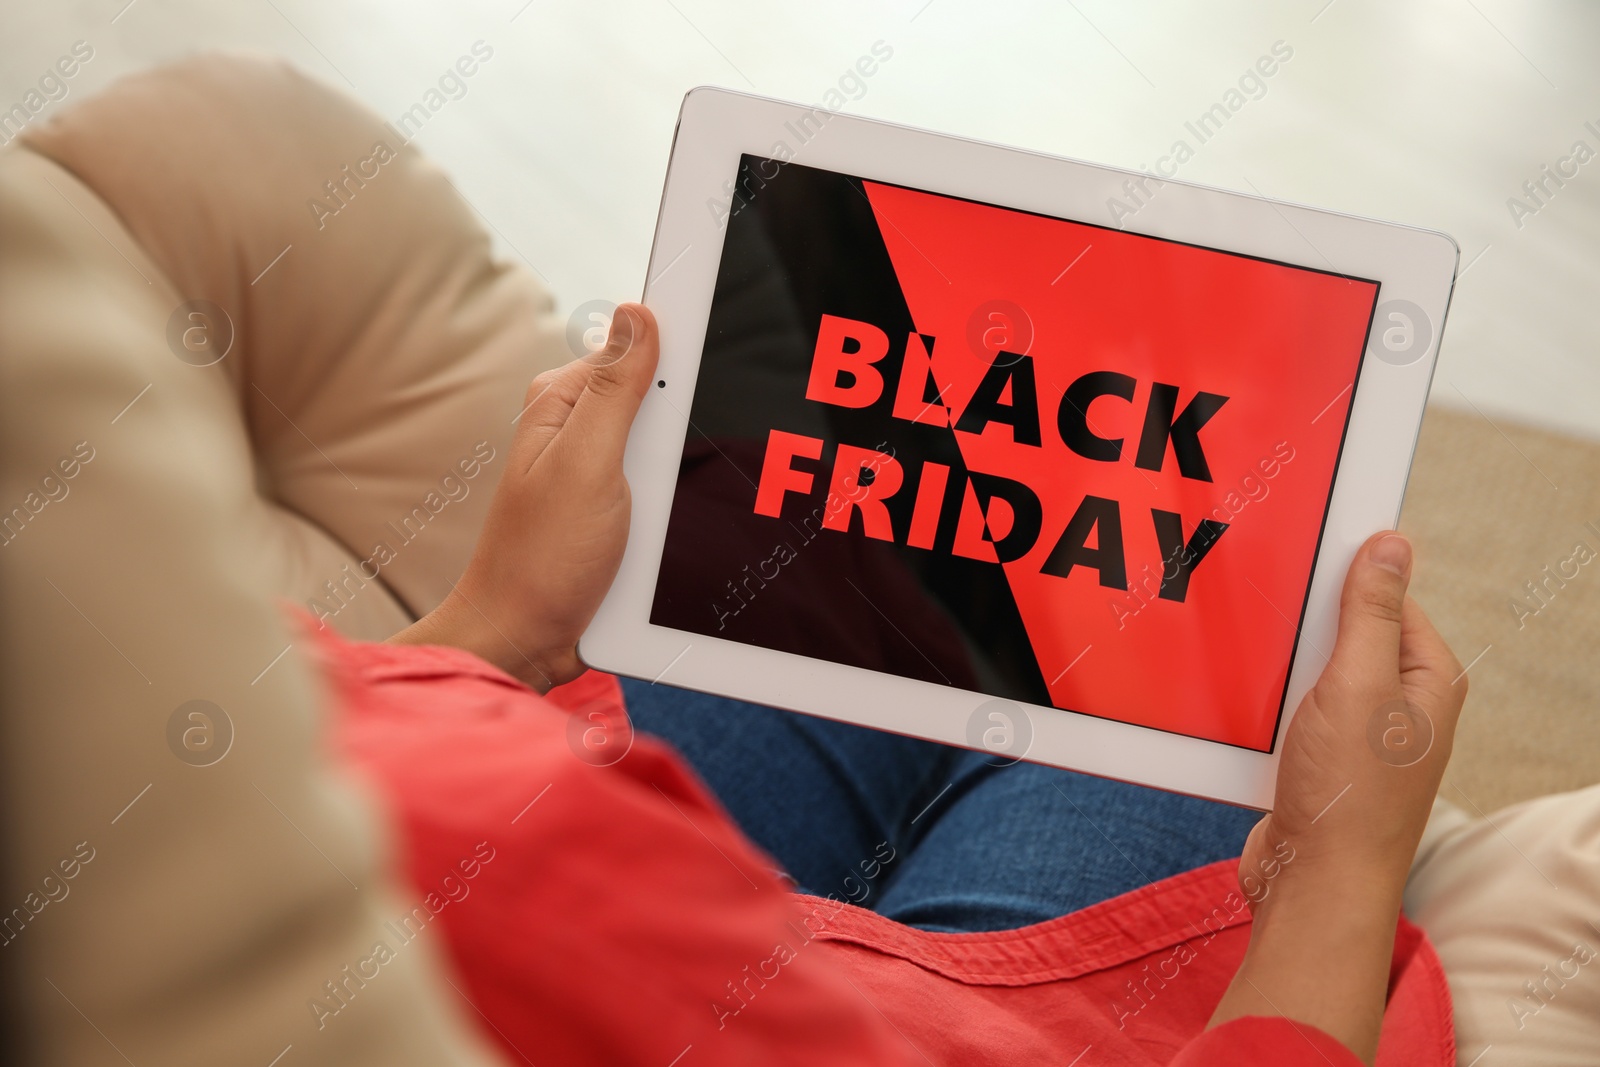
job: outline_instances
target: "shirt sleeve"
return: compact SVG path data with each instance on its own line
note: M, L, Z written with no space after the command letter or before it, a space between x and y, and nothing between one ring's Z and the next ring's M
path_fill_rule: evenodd
M1364 1067L1362 1061L1344 1045L1318 1028L1280 1016L1246 1016L1228 1022L1204 1032L1184 1047L1170 1063L1170 1067L1247 1067L1258 1064L1280 1067Z

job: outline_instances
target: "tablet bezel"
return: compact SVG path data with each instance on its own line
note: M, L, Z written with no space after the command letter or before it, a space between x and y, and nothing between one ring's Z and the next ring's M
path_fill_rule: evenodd
M844 174L1099 225L1110 225L1107 202L1127 198L1129 179L1151 188L1146 174L1009 148L715 88L697 88L685 96L670 158L643 299L658 318L661 334L660 387L649 390L630 434L624 465L633 496L632 521L622 567L578 649L584 662L599 669L971 748L972 718L993 696L654 625L649 620L740 155L780 158ZM1459 249L1448 235L1166 179L1121 230L1380 281L1377 304L1404 299L1423 309L1432 331L1426 352L1405 362L1363 358L1273 748L1266 753L1044 706L1013 705L1031 742L1021 755L1028 760L1266 810L1272 805L1281 742L1298 704L1317 679L1334 642L1340 586L1354 552L1368 536L1397 522L1459 260Z

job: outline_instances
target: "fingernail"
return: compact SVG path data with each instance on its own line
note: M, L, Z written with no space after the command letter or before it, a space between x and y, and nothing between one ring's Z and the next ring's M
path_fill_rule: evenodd
M634 332L635 315L625 306L618 306L613 316L609 331L605 348L608 355L623 355L631 345Z
M1374 543L1369 554L1373 563L1403 577L1408 573L1413 557L1412 546L1404 536L1397 534L1389 534Z

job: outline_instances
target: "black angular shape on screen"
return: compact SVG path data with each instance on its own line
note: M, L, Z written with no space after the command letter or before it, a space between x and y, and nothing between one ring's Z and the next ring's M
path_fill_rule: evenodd
M952 429L890 418L907 338L916 328L865 190L855 177L745 155L733 200L651 616L660 625L1048 706L1048 691L1002 567L950 553L968 473ZM839 443L878 449L901 461L908 483L886 502L897 537L894 543L867 539L855 513L851 537L822 527L831 463L797 460L794 466L817 472L810 496L787 495L780 519L753 512L768 433L773 428L824 439L826 459ZM817 327L824 313L874 323L888 334L892 347L879 364L889 385L871 407L851 410L804 399ZM906 546L917 473L928 460L950 468L938 537L931 552ZM925 346L963 344L963 339L922 337Z

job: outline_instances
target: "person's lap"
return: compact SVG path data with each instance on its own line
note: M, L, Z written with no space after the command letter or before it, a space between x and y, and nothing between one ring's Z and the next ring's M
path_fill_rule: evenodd
M919 929L966 931L1006 929L1051 919L1174 874L1238 854L1258 815L1252 811L1028 763L1004 765L981 753L675 688L623 679L627 708L636 729L671 742L702 777L748 836L775 858L802 891L849 900Z

